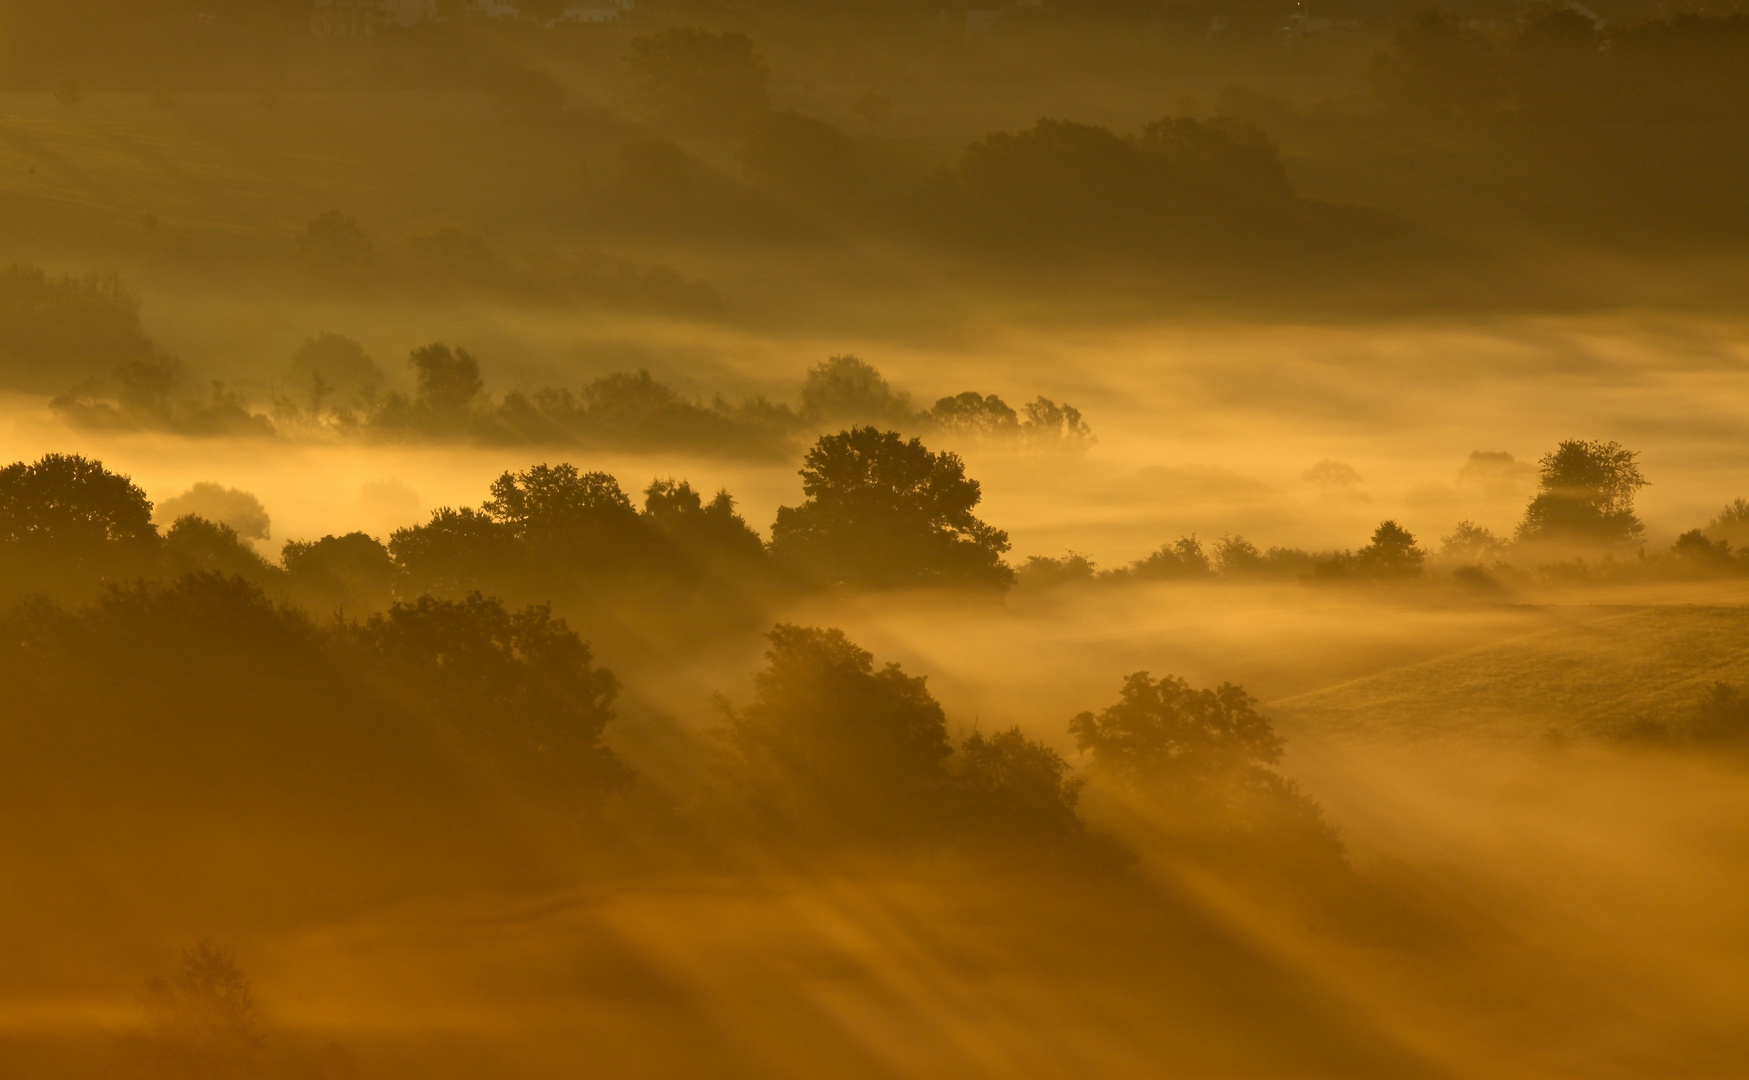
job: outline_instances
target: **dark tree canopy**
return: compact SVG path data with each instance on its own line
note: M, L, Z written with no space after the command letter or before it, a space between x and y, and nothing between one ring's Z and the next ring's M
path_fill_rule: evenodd
M1012 582L1012 572L1000 559L1009 546L1007 534L982 522L972 512L982 497L978 482L965 477L963 461L950 452L932 453L919 441L870 427L824 436L807 455L801 473L806 501L801 506L780 508L772 532L773 557L821 581L854 585L967 584L1003 587Z
M832 357L811 367L806 376L801 394L802 415L810 421L818 423L840 423L873 422L902 423L911 418L909 396L894 390L876 368L855 356L842 355Z
M398 695L443 718L461 739L485 749L509 771L511 782L533 786L542 796L583 800L624 780L623 768L601 740L620 687L613 673L594 667L589 646L545 605L511 612L500 602L472 593L457 602L424 597L374 616L356 632L363 647L385 661L397 677Z
M323 274L338 274L358 271L368 266L373 259L373 245L358 221L334 209L330 209L311 220L297 233L296 240L298 256L312 269Z
M285 391L296 404L318 414L325 408L337 406L359 408L369 404L382 382L381 371L358 342L338 334L325 332L307 339L296 352L285 373Z
M1077 833L1082 827L1076 810L1082 781L1071 775L1068 763L1055 750L1024 735L1017 726L988 736L975 731L957 748L952 765L959 798L958 811L973 828L1034 837Z
M328 535L313 542L287 541L282 550L281 561L294 596L319 611L330 610L352 598L371 611L388 606L396 566L388 548L379 540L360 531L340 536Z
M722 489L707 503L689 483L670 479L652 481L646 490L642 520L668 542L677 556L702 568L730 569L737 564L744 568L764 561L765 553L761 538L736 511L733 497Z
M1182 679L1169 676L1156 680L1144 671L1127 677L1118 702L1097 714L1085 711L1071 720L1070 729L1078 748L1089 756L1088 773L1097 783L1122 793L1148 807L1188 845L1208 847L1240 834L1294 859L1322 863L1340 859L1343 846L1315 803L1274 769L1282 759L1283 742L1268 719L1256 711L1256 700L1235 684L1195 691Z
M789 198L830 207L843 205L863 195L866 179L853 145L839 130L820 120L791 111L763 113L747 123L738 156L749 177L763 188Z
M491 497L481 509L539 556L569 560L616 561L636 555L642 533L637 513L613 476L599 471L584 472L567 463L556 465L541 464L518 473L506 472L491 484Z
M126 476L107 471L100 462L77 455L49 454L33 464L18 462L0 469L0 543L40 549L95 551L111 546L149 546L158 539L151 520L153 506L143 491Z
M872 655L849 641L841 631L780 625L770 633L766 668L755 675L755 693L749 704L728 710L728 738L757 797L771 812L798 819L821 815L830 827L912 832L938 811L945 763L951 753L944 714L920 677L908 676L895 663L876 670Z
M1283 744L1268 720L1255 711L1256 700L1232 683L1209 689L1193 690L1184 679L1168 676L1154 681L1145 671L1126 678L1118 702L1097 714L1083 711L1069 725L1079 750L1090 755L1093 772L1134 789L1173 788L1195 780L1250 767L1272 767L1280 761Z
M211 573L240 577L259 584L276 575L277 571L251 547L231 526L192 514L177 517L163 538L160 555L163 571L173 578L192 573Z
M410 595L429 593L454 599L476 589L489 589L496 592L525 566L524 550L511 529L479 511L444 507L434 511L427 523L395 530L388 545Z
M1046 118L1021 133L995 133L967 148L959 162L936 175L920 194L923 219L935 231L1012 251L1161 254L1188 244L1202 245L1219 236L1230 242L1236 228L1249 234L1270 224L1279 226L1295 201L1276 148L1259 130L1234 119L1167 118L1146 125L1137 136L1123 136L1101 126Z
M1636 462L1637 452L1624 449L1619 443L1594 440L1567 440L1541 459L1540 487L1518 528L1517 537L1522 541L1591 548L1609 548L1638 542L1644 527L1632 509L1636 492L1647 483Z
M1423 571L1425 554L1416 544L1415 536L1392 520L1386 520L1376 528L1368 544L1355 553L1359 569L1369 576L1386 578L1419 576Z
M425 414L432 426L440 430L459 431L465 427L472 406L485 389L477 360L466 349L453 349L442 343L435 343L415 350L408 360L416 375L415 406Z

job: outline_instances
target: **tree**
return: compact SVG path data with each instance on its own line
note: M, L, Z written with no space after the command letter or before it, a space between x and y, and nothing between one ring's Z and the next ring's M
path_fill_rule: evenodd
M389 549L379 540L362 532L354 532L340 536L328 535L316 541L287 541L282 550L281 559L291 590L307 604L323 609L350 606L368 611L388 606L395 568Z
M874 586L917 584L967 584L1005 588L1014 574L1000 559L1009 547L1007 534L984 523L971 513L981 498L979 482L965 477L962 459L950 452L932 453L916 438L907 441L895 432L860 427L834 435L823 436L807 454L801 473L806 501L798 507L779 507L772 534L773 556L806 576L826 583Z
M1194 248L1209 255L1223 255L1241 233L1255 245L1293 224L1294 197L1276 147L1258 129L1231 118L1200 119L1168 117L1146 125L1138 135L1127 137L1100 126L1048 118L1019 133L994 133L966 148L959 161L937 172L920 190L918 209L931 230L1012 254L1108 257L1118 252L1153 258Z
M1572 547L1609 548L1639 542L1644 527L1633 511L1634 494L1647 483L1636 462L1637 454L1614 442L1566 440L1540 460L1540 491L1532 500L1516 533L1519 541Z
M173 520L186 515L197 515L209 521L224 524L235 530L240 538L267 540L270 534L271 519L258 497L249 492L208 481L195 483L187 492L164 501L158 509L160 514Z
M490 487L491 498L482 505L482 510L537 556L598 569L627 562L642 552L644 535L636 511L614 477L600 471L582 472L569 463L554 466L543 464L518 473L504 472Z
M250 985L231 951L202 940L184 951L171 975L148 980L142 999L152 1022L144 1037L129 1041L127 1046L152 1075L171 1075L195 1078L255 1075L266 1043L264 1028Z
M1423 572L1425 553L1415 545L1415 537L1393 520L1385 520L1375 530L1368 545L1356 552L1357 568L1366 576L1381 578L1398 578L1418 576Z
M940 814L946 762L951 753L943 710L928 692L924 678L905 675L897 663L875 669L872 654L851 643L840 630L778 625L770 634L766 668L755 675L753 700L738 708L723 704L728 723L726 736L750 795L767 811L798 823L862 833L912 833L929 825Z
M1711 539L1730 543L1739 548L1749 547L1749 501L1739 497L1728 504L1705 526L1704 533Z
M434 433L458 433L466 428L475 402L484 392L484 384L476 359L465 349L453 349L442 343L435 343L413 351L408 362L415 372L416 384L415 407L426 427Z
M510 528L471 508L454 509L446 507L435 510L426 524L399 529L392 534L388 544L407 595L428 593L449 597L461 596L475 589L500 590L517 583L526 563L527 550Z
M1071 775L1068 763L1051 747L1026 737L1017 726L987 736L975 731L956 749L952 762L952 773L959 797L959 812L964 823L983 831L1019 836L1074 835L1082 829L1076 810L1082 781Z
M308 222L296 235L297 256L311 269L324 274L338 274L359 271L369 266L373 257L373 246L362 228L356 220L332 208Z
M325 332L307 339L297 350L284 375L285 390L299 405L307 404L312 416L319 416L325 404L332 401L339 407L362 408L371 404L382 382L381 371L358 342L335 333Z
M716 34L694 27L673 27L651 36L633 39L631 65L634 81L633 102L654 119L690 128L719 129L731 127L769 108L768 71L749 38L739 33Z
M1281 847L1291 859L1327 863L1341 858L1342 844L1314 801L1276 771L1284 746L1269 720L1255 711L1256 700L1235 684L1194 691L1183 679L1169 676L1154 680L1146 671L1127 676L1118 702L1097 714L1084 711L1071 720L1070 731L1079 750L1090 757L1086 771L1093 780L1152 809L1180 841L1194 847L1220 848L1240 839Z
M1212 573L1213 567L1200 542L1192 535L1163 546L1121 572L1139 579L1160 580L1207 577Z
M1146 671L1127 676L1120 693L1120 700L1100 713L1082 712L1071 721L1070 730L1080 751L1091 755L1090 771L1105 782L1136 791L1178 791L1212 778L1247 770L1272 767L1281 760L1283 743L1268 720L1255 711L1256 700L1230 682L1213 689L1192 690L1184 679L1168 676L1155 680Z
M512 785L561 805L584 806L628 778L623 766L602 740L620 684L611 672L594 666L589 646L545 605L514 611L475 592L456 602L425 596L410 604L398 603L365 623L357 632L365 650L383 659L397 675L398 696L449 725L458 738L486 753Z
M75 455L49 454L33 464L17 462L0 470L0 595L16 595L20 590L80 593L100 580L121 578L148 571L161 541L151 520L152 504L128 477L106 471L100 462Z
M1026 418L1021 427L1022 434L1028 445L1035 449L1080 452L1085 450L1095 441L1092 429L1083 420L1079 410L1068 404L1059 405L1050 399L1041 396L1022 408Z
M781 196L827 207L839 207L862 196L866 179L853 145L838 129L820 120L791 111L763 113L747 123L738 157L753 182Z
M1496 557L1504 550L1505 544L1488 529L1465 519L1457 525L1452 533L1442 538L1440 556L1446 560L1470 564L1479 564Z
M160 550L160 558L168 577L175 578L186 574L214 573L226 576L236 576L258 583L276 575L276 570L249 546L236 530L227 524L211 521L194 514L185 514L176 519L164 537Z
M1004 439L1016 437L1021 430L1018 414L996 395L983 395L974 391L967 391L960 394L939 399L926 415L936 427L950 434L979 439Z
M761 538L735 510L733 496L721 489L708 504L688 482L670 479L653 481L646 489L642 518L657 534L665 539L679 558L696 569L708 572L743 573L765 561L765 551Z
M833 356L813 366L806 375L801 393L802 415L813 423L875 422L903 423L911 419L910 402L906 394L895 391L877 369L854 355Z
M43 551L90 552L109 548L150 549L158 538L151 521L153 505L127 476L106 471L101 462L76 455L49 454L32 464L17 462L0 470L0 544Z

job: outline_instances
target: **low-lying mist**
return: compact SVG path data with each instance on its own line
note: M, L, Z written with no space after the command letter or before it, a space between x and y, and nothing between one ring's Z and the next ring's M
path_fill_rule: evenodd
M1740 12L1609 0L1550 5L1025 0L977 5L779 0L8 0L0 26L0 1076L48 1080L535 1080L564 1077L1739 1077L1749 1057L1749 480L1745 479L1744 189L1749 22Z

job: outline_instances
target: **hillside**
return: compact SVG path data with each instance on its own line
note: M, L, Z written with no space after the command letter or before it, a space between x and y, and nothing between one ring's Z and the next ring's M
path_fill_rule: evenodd
M1449 654L1270 703L1270 711L1288 731L1314 736L1405 741L1479 736L1505 742L1530 740L1551 727L1587 734L1645 714L1660 714L1691 700L1713 681L1749 682L1749 606L1692 604L1601 608L1599 617Z

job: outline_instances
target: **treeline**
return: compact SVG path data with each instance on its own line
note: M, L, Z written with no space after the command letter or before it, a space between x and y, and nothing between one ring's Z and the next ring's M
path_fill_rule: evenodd
M772 402L761 395L732 402L719 394L707 401L693 399L643 371L608 374L577 388L551 387L493 395L487 388L479 360L468 351L438 342L412 351L408 361L415 385L411 393L389 388L383 371L355 340L324 332L301 345L262 410L237 390L216 382L201 387L177 360L162 358L126 360L104 380L91 379L51 400L51 406L76 427L89 430L149 430L196 436L273 436L391 441L445 441L643 451L674 450L758 458L792 456L805 438L835 425L874 422L971 443L1041 452L1080 452L1093 443L1093 433L1076 408L1041 396L1016 410L997 396L967 390L918 410L872 366L853 356L836 356L813 366L806 374L797 403Z
M918 440L867 426L820 438L802 462L803 502L779 509L768 543L744 521L726 490L708 499L686 482L659 478L645 489L641 511L609 474L545 464L499 476L479 508L439 508L427 522L395 530L386 544L362 533L287 543L277 566L261 558L230 525L185 513L160 534L143 490L82 456L57 455L0 469L0 579L15 596L32 590L77 597L102 584L204 571L238 576L317 610L379 610L391 599L435 595L453 600L477 591L522 602L556 600L566 609L655 621L673 633L709 633L800 589L929 586L1000 592L1011 583L1007 534L975 517L982 489L952 452L931 452Z
M152 361L156 350L141 328L139 299L114 275L50 275L37 268L13 265L0 269L0 388L50 393L64 389L68 380L101 376L122 365Z
M1634 494L1647 483L1637 463L1637 453L1612 442L1567 439L1540 460L1539 485L1514 533L1506 538L1470 521L1461 521L1432 553L1420 546L1413 534L1393 520L1382 521L1364 546L1357 549L1315 552L1280 545L1264 550L1240 535L1223 536L1209 549L1195 535L1183 537L1128 565L1101 571L1088 555L1072 551L1061 557L1031 556L1016 569L1020 585L1035 588L1166 580L1253 580L1273 578L1323 583L1400 582L1421 578L1434 569L1467 586L1493 591L1508 583L1607 581L1655 578L1749 575L1749 501L1734 498L1707 525L1683 532L1665 552L1646 552L1643 525L1634 509ZM1494 459L1504 455L1478 453L1471 458Z
M357 220L332 208L306 222L295 235L294 260L317 281L358 289L362 285L410 290L438 300L462 297L473 300L581 306L691 318L708 318L721 314L722 299L717 289L707 281L687 277L668 266L590 249L567 251L538 250L517 261L494 252L480 235L453 228L411 236L401 252L379 245Z
M588 822L637 779L605 741L620 688L573 629L543 606L517 608L474 594L456 601L422 597L368 618L316 622L238 578L203 573L160 584L113 586L84 608L23 604L0 618L0 678L10 701L0 732L7 812L37 807L43 836L75 827L105 843L143 814L153 821L144 859L213 831L283 828L332 839L333 856L357 857L357 847L419 852L442 875L444 855L475 854L519 821L570 829ZM1194 689L1177 679L1131 674L1113 705L1074 717L1067 732L1086 759L1079 775L1057 751L1012 727L952 737L945 712L922 678L875 659L836 630L778 625L747 700L723 703L712 774L680 797L695 810L678 825L693 836L809 845L1026 842L1075 849L1088 843L1078 804L1083 786L1150 814L1156 833L1183 850L1317 869L1339 867L1343 848L1314 803L1278 772L1283 742L1240 687Z
M1391 51L1376 58L1370 75L1375 92L1389 105L1408 112L1453 117L1644 121L1749 119L1749 15L1687 13L1635 23L1605 23L1574 5L1548 4L1525 8L1523 20L1505 35L1492 34L1454 14L1435 9L1421 12L1394 34Z

